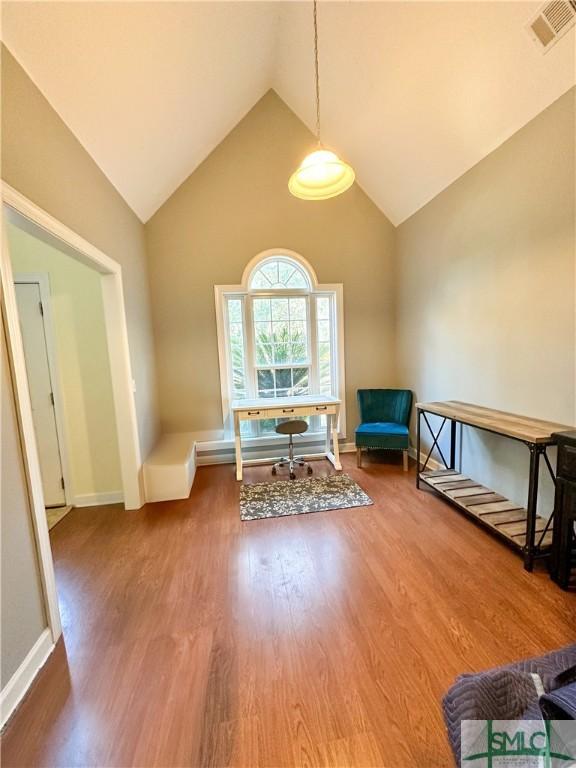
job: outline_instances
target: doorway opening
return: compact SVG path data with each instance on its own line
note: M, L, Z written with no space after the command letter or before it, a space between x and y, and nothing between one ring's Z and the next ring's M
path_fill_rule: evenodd
M110 360L107 338L101 274L35 225L14 212L5 221L7 243L11 262L16 303L44 501L49 528L53 527L74 507L118 503L124 499Z
M100 273L39 236L29 224L24 230L12 216L6 225L36 442L49 529L53 527L74 507L115 503L123 501L122 481Z
M45 607L53 643L57 641L62 632L44 497L44 485L40 464L17 295L18 285L36 286L34 290L41 290L37 267L18 265L19 285L15 280L10 251L9 226L55 249L76 266L83 265L98 283L104 318L104 345L107 351L105 364L96 365L87 376L98 375L104 367L108 367L111 390L112 411L116 426L116 454L119 460L119 481L110 490L114 498L102 496L99 503L124 502L125 509L139 509L143 503L142 465L134 396L134 385L130 361L121 268L119 264L5 183L2 183L2 207L3 237L0 264L1 309L6 332L8 357L13 381L16 407L35 537L40 563L40 573L45 600ZM57 478L58 468L64 478L64 498L67 494L66 481L67 475L72 477L71 492L74 485L74 469L72 457L76 449L74 444L67 446L65 439L61 444L58 432L58 416L53 409L60 467L56 463L53 478ZM91 419L98 420L103 407L99 403L83 410L89 427ZM22 302L31 306L36 294L22 287ZM102 481L102 463L92 462L95 480ZM39 326L44 336L43 342L46 349L46 323ZM51 391L57 401L57 391L50 376ZM85 505L91 505L92 497L83 501ZM39 331L35 341L43 340ZM75 496L75 503L81 504L82 500ZM45 366L50 374L50 361ZM55 297L51 289L50 300ZM96 452L102 456L102 448Z

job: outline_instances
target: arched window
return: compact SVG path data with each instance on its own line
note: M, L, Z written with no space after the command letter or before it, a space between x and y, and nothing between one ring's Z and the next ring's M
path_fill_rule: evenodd
M282 290L286 289L311 290L311 284L310 277L301 265L290 257L274 256L259 263L257 267L252 272L248 286L249 290Z
M338 317L341 312L341 286L319 286L312 268L298 254L269 251L253 260L245 270L241 286L216 286L223 406L226 421L230 401L243 399L293 397L311 394L339 395L340 382L343 376L342 347L338 334ZM243 422L243 428L253 436L269 434L274 431L276 419L269 419L261 422ZM311 423L311 431L319 431L323 426L318 416Z

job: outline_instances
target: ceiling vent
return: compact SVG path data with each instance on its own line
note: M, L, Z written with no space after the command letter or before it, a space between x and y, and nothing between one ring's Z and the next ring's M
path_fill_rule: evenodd
M529 34L544 54L576 24L576 0L554 0L543 5L527 26Z

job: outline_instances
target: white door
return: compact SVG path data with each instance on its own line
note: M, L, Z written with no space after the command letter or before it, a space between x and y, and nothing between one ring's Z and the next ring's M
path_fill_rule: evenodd
M65 498L62 467L55 414L53 388L51 380L40 288L39 283L16 283L15 287L18 306L35 432L42 478L45 506L61 506L66 504Z

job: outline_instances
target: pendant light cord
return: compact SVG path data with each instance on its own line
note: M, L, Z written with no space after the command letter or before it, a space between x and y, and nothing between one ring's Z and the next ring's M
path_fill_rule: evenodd
M316 104L316 134L318 143L321 147L320 130L320 97L319 72L318 34L317 11L317 0L313 0L314 39L315 69Z

